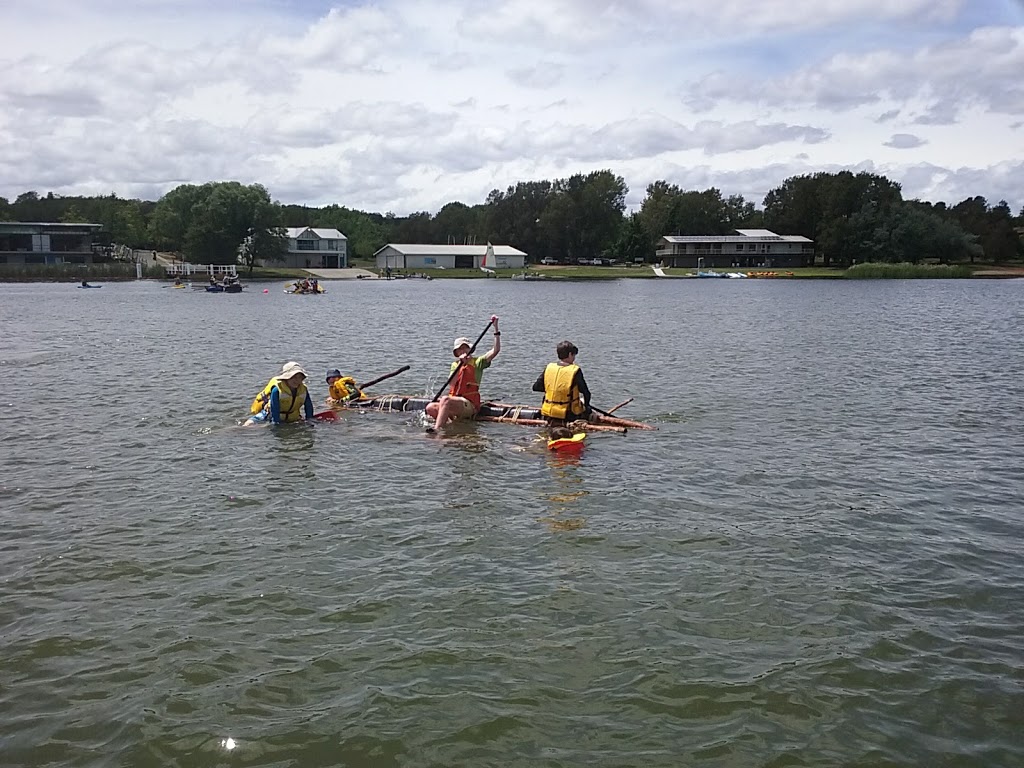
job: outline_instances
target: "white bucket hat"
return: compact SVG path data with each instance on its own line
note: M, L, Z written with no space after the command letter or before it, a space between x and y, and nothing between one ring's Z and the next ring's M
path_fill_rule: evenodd
M468 338L464 337L459 337L454 340L452 350L453 348L453 352L457 350L463 346L472 347L472 342Z
M297 374L302 374L303 376L308 378L308 376L300 364L294 361L288 361L283 367L281 372L277 377L281 379L288 379Z

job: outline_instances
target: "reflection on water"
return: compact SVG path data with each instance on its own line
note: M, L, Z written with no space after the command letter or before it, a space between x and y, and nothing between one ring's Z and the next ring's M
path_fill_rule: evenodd
M554 490L544 495L549 507L548 516L537 519L546 524L553 531L572 531L582 529L585 525L585 517L578 515L570 516L579 512L580 503L590 494L590 490L580 487L586 482L578 470L582 454L577 451L547 451L547 462L553 482Z

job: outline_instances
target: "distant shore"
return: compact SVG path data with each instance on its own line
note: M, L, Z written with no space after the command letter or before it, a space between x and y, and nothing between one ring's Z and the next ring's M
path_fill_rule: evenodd
M700 271L706 275L710 273L743 273L750 279L795 280L854 279L858 271L872 273L863 275L867 278L933 278L946 279L952 277L992 279L1024 278L1024 265L957 265L950 267L935 265L881 265L859 265L851 270L826 267L797 267L789 269L766 269L713 268ZM559 266L532 265L523 270L501 270L494 276L477 269L437 269L412 272L408 275L396 269L391 279L422 279L424 275L432 279L522 279L525 273L527 279L542 282L561 280L599 281L621 279L677 280L702 279L693 268L663 268L663 276L656 274L650 266ZM65 283L98 282L130 282L136 280L134 269L113 272L103 264L94 269L77 267L74 275L65 272L25 274L0 268L0 283L61 282ZM239 275L243 282L258 282L301 279L310 275L305 269L255 268L250 277L247 270L240 270ZM148 269L143 279L171 282L174 278L155 273L155 269ZM205 274L198 274L191 281L206 282ZM362 267L369 272L377 273L376 268ZM367 276L368 280L387 279Z

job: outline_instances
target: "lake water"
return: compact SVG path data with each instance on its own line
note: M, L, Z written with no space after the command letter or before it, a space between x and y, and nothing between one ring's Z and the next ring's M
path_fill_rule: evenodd
M0 714L0 764L15 766L1019 766L1024 764L1024 431L1022 425L1024 281L618 281L603 283L412 280L335 282L322 297L286 296L281 283L255 284L242 295L205 294L142 281L83 291L70 284L0 285L0 358L7 383L0 445ZM328 366L364 381L406 364L413 368L372 391L431 395L445 380L454 336L477 336L493 312L501 317L503 350L483 379L484 398L536 404L530 386L563 337L574 341L599 408L635 397L620 415L654 422L659 431L592 435L575 461L547 453L531 427L471 424L431 438L413 414L354 413L318 426L240 427L252 397L287 359L306 365L318 400Z

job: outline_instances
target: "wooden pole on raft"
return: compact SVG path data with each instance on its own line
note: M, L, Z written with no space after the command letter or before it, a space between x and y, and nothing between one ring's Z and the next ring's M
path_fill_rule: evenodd
M485 421L489 422L513 424L549 427L548 422L542 419L534 419L506 417L477 416L477 421ZM613 432L621 434L626 434L628 428L616 426L588 423L585 429L593 431L598 431Z

